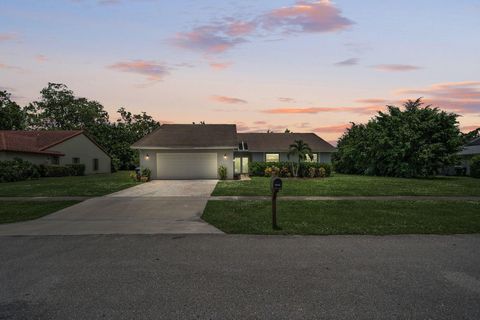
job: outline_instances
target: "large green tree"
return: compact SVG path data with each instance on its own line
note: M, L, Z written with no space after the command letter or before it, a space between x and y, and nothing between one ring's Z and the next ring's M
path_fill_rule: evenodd
M84 98L75 97L73 92L65 84L49 83L47 87L41 90L41 100L30 103L26 108L29 116L29 126L33 129L62 130L89 129L101 124L108 124L109 119L108 114L100 103Z
M365 125L359 125L353 124L339 140L337 145L338 151L335 156L335 167L338 172L364 174L405 177L423 177L436 175L443 167L454 164L456 160L456 155L463 141L461 134L458 128L457 115L442 111L429 105L424 106L420 98L414 101L408 100L403 106L403 110L395 106L387 106L387 112L381 112Z
M138 165L138 152L130 148L133 143L161 125L145 112L138 114L133 114L124 108L118 110L118 119L114 122L110 122L108 113L99 102L75 96L73 91L63 84L50 83L41 92L41 99L30 103L25 109L28 120L29 129L66 130L85 129L99 144L103 146L112 157L113 163L121 169L131 169Z
M0 130L21 130L25 128L26 124L26 120L25 113L22 109L16 102L11 100L11 94L4 90L0 90Z

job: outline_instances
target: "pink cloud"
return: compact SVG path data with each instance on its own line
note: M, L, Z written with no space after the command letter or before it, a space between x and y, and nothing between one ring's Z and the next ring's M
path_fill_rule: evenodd
M45 55L39 54L38 53L35 57L36 60L41 63L48 61L48 59Z
M480 128L480 124L478 125L462 126L461 129L462 132L467 133L471 131L476 130L478 128Z
M222 26L200 26L188 32L183 32L177 33L171 41L172 44L178 47L211 54L221 53L237 45L246 41L245 39L238 37L232 37L227 34L228 31Z
M355 102L369 104L384 104L388 101L387 100L379 98L368 98L366 99L359 99L355 100Z
M234 21L227 24L225 33L230 36L235 37L240 36L244 36L250 34L255 31L257 25L253 22L238 21Z
M298 1L295 5L273 10L262 17L262 23L267 29L276 28L281 28L288 32L331 32L343 30L351 26L354 23L341 15L341 11L337 8L328 0L314 1L316 2Z
M119 62L112 65L108 66L108 68L119 71L139 74L147 76L147 79L151 81L158 81L162 80L165 76L169 74L169 68L162 64L157 63L152 61L138 60L132 60L134 61Z
M348 112L364 114L369 114L381 110L381 108L377 106L366 106L364 107L322 107L288 108L277 108L262 110L263 113L274 114L313 114L329 112Z
M346 129L350 127L350 124L337 124L339 125L334 125L319 127L318 127L312 130L315 132L322 133L343 133Z
M480 113L480 81L462 81L460 82L455 82L437 83L425 88L415 89L401 89L396 91L396 95L405 95L424 96L424 103L440 107L456 113Z
M417 70L422 68L417 66L412 65L398 64L378 64L380 65L375 65L371 67L379 71L390 72L404 72Z
M281 102L288 103L293 103L297 101L293 98L287 97L280 97L277 99Z
M4 41L8 41L16 39L18 37L15 34L11 33L0 33L0 42Z
M214 95L210 97L211 100L219 103L236 104L246 104L247 102L247 101L242 99L231 97Z
M223 70L229 68L229 67L234 64L231 62L210 62L209 64L212 69L217 70Z
M334 64L336 66L350 66L357 65L359 60L358 58L352 58L348 59L345 60L341 61L340 61Z
M265 121L254 121L253 124L258 125L265 125L268 123Z
M169 41L174 45L181 48L197 51L209 54L215 54L222 53L234 47L239 44L247 42L245 37L253 35L259 29L270 31L284 31L288 33L308 32L308 33L340 31L352 25L352 21L342 16L340 10L326 0L314 1L316 2L299 1L295 5L272 10L264 14L259 15L248 21L237 20L228 18L219 23L214 23L198 26L186 32L179 32Z

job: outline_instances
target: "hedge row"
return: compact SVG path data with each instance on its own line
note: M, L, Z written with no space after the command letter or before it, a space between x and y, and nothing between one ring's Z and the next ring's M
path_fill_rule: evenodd
M37 166L27 161L23 161L22 159L17 158L13 160L0 161L0 182L11 182L32 179L38 179L41 175Z
M278 168L278 173L280 177L292 177L292 166L291 162L251 162L249 167L250 175L255 176L268 176L267 168ZM327 177L331 176L332 170L332 165L325 163L301 162L298 172L298 177L312 177L312 172L316 172L318 175L318 169L323 168L325 171L325 176ZM324 172L320 169L320 173Z
M40 177L51 177L74 176L81 176L85 174L85 164L69 164L65 166L55 165L37 165L19 158L15 158L14 160L0 161L0 182L10 182L26 180L37 179Z

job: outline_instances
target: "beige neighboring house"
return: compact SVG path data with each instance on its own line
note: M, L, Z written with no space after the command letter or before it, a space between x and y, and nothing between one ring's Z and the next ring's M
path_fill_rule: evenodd
M133 149L139 150L141 168L150 168L152 179L218 179L218 167L223 166L227 168L227 179L233 179L235 175L244 175L249 173L249 164L253 162L276 162L289 160L287 155L291 144L296 140L302 140L308 144L312 150L313 156L306 161L322 163L330 163L334 147L314 133L237 133L236 125L232 124L164 124L132 145Z
M38 165L43 164L59 165L74 164L85 164L85 174L107 173L111 173L111 158L102 147L98 144L82 130L40 130L38 131L0 131L0 161L9 160L16 158L20 158Z

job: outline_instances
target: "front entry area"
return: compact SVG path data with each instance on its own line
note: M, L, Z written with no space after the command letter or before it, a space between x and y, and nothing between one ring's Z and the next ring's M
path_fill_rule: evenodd
M247 156L235 156L234 161L234 173L237 174L248 174L249 172L249 157Z
M157 153L156 157L157 161L157 179L217 179L217 153Z

